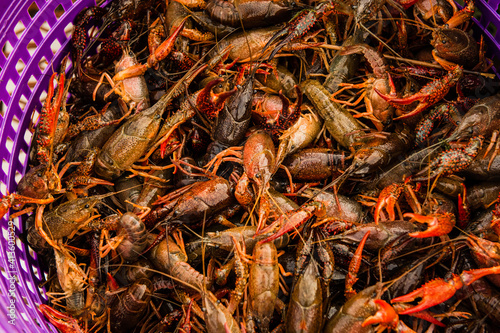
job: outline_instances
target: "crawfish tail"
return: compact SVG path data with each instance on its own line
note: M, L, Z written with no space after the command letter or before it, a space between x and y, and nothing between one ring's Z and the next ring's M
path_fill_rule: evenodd
M378 78L385 76L387 72L387 67L384 57L372 47L366 44L355 44L357 45L352 45L344 47L344 48L340 53L340 55L348 55L358 53L362 53L372 68L375 76Z

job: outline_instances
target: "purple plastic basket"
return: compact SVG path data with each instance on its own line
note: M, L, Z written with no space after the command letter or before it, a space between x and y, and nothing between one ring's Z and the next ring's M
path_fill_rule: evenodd
M0 55L0 140L0 192L4 195L15 190L20 179L25 172L28 160L28 154L32 135L28 129L33 109L40 111L47 92L50 77L54 70L57 70L62 59L69 52L69 41L72 30L72 22L78 13L87 6L95 6L95 0L52 0L46 2L42 0L16 0L9 3L4 0L0 23L0 46L3 51ZM18 236L22 231L22 220L16 219L9 225L7 215L1 221L0 252L0 332L58 332L38 310L37 306L47 300L44 290L38 287L42 279L42 273L37 262L37 255L21 241ZM9 317L9 308L14 306L13 317ZM15 326L9 323L15 315Z
M42 102L45 98L50 76L60 63L69 50L69 42L73 19L83 8L95 5L95 0L52 0L48 2L41 0L29 1L15 0L11 3L3 6L4 12L0 20L0 46L3 52L0 56L0 140L0 191L2 195L15 190L20 179L25 172L28 160L28 153L32 135L28 128L33 110L41 110ZM36 306L47 301L44 289L39 288L43 273L39 268L36 254L19 240L18 236L22 231L22 221L18 217L9 224L7 214L0 222L0 332L58 332L38 310ZM489 57L500 62L500 34L493 35L487 31L488 26L500 27L500 17L497 12L500 0L480 1L475 4L481 14L475 31L485 31L486 42L489 46ZM15 326L10 324L9 309L10 304L14 305ZM50 28L43 30L42 25ZM27 10L31 6L31 15ZM38 10L34 15L33 8ZM36 44L36 50L31 49Z

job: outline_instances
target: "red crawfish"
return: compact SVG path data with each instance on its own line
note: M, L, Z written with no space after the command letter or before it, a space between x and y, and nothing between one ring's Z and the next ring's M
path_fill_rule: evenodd
M396 98L386 95L375 88L375 90L381 97L396 107L399 105L407 105L419 100L419 104L411 111L394 118L394 120L405 119L416 115L440 101L449 91L452 86L462 77L463 71L462 67L457 66L441 79L437 79L432 81L426 85L417 93L411 96L403 98Z
M325 1L318 4L315 8L301 12L290 22L288 26L276 33L263 48L263 52L268 49L274 41L284 35L288 35L282 41L275 46L268 58L268 61L272 59L285 45L293 40L302 36L310 29L311 29L314 25L321 17L330 13L350 12L350 8L340 2L329 1Z
M60 330L64 333L84 333L84 330L82 330L76 319L69 315L56 310L53 308L45 304L42 304L38 306L41 313L42 312L47 319Z
M410 302L414 300L418 297L421 297L421 301L416 305L398 313L401 314L412 314L426 309L444 302L449 299L460 289L487 275L500 273L500 266L496 266L494 267L465 271L459 275L453 274L451 278L447 280L439 278L431 281L425 284L420 288L406 295L395 298L391 300L391 303Z
M412 179L414 181L424 181L429 179L433 179L442 175L447 175L461 171L467 168L472 162L477 155L482 145L484 139L481 135L476 137L471 138L468 144L463 148L454 148L440 154L428 167L417 173L415 175Z

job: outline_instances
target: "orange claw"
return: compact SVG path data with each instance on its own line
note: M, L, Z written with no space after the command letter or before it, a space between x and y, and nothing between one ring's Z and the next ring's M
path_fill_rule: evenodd
M399 313L405 315L425 310L431 307L441 303L451 298L455 293L459 289L464 285L460 276L453 274L452 278L448 282L442 279L437 279L430 281L422 286L422 287L408 294L392 299L390 303L405 302L410 302L419 297L423 299L417 305Z
M362 256L362 252L367 239L370 234L370 230L368 230L363 237L359 244L351 261L349 265L348 273L345 280L345 297L349 298L355 295L356 291L352 287L358 281L357 274L361 264Z
M383 189L379 195L377 203L375 207L374 222L378 225L380 213L384 206L389 215L389 220L394 222L395 216L394 207L397 201L403 190L404 185L400 184L391 184Z
M64 333L84 333L78 324L78 321L74 318L68 315L62 313L45 304L41 304L39 307L40 310L51 323Z
M158 62L166 58L173 48L173 47L178 36L183 29L184 26L187 19L186 17L165 41L160 44L155 51L155 53L150 55L147 60L147 67L152 68L156 66Z
M374 315L369 317L363 322L361 326L364 327L375 324L379 324L384 327L394 329L397 327L399 321L399 317L393 307L383 300L379 299L375 299L374 302L378 307L379 309Z
M314 215L323 216L325 211L325 207L323 203L317 201L313 201L295 210L287 212L282 215L274 222L270 225L257 232L254 237L263 234L270 232L279 226L279 230L267 238L262 240L257 243L261 244L273 241L288 232L298 228L304 223L308 220Z
M454 214L450 213L440 214L433 214L426 216L418 214L410 213L405 213L404 217L412 218L419 222L428 224L429 228L426 231L410 233L409 236L417 238L435 237L445 235L451 232L455 225L456 221Z
M464 271L460 276L453 274L452 278L447 281L443 279L435 279L425 284L420 288L408 294L392 299L390 303L411 302L417 298L423 298L416 306L414 306L398 313L406 315L425 310L431 307L446 301L454 296L455 292L465 285L467 286L471 284L475 281L487 275L494 274L500 274L500 266L495 266L493 267Z

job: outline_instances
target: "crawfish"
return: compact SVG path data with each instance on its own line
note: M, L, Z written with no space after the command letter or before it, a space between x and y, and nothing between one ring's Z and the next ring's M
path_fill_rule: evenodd
M426 85L417 93L411 96L403 98L394 98L386 95L377 89L374 90L384 99L396 107L401 104L404 105L410 104L419 100L419 104L412 111L402 114L402 112L393 120L405 119L416 115L440 101L448 93L450 89L463 75L463 70L461 66L456 65L449 73L442 78L434 80Z
M336 151L326 148L306 148L289 156L283 161L282 165L286 167L292 176L294 180L303 181L322 181L334 175L343 165L346 157L344 151Z
M237 87L236 93L229 98L220 112L212 132L213 141L207 150L207 156L210 160L213 155L217 154L222 146L225 148L240 144L250 124L251 118L251 109L253 97L254 71L241 86Z
M147 309L153 291L153 287L151 281L147 279L140 279L127 288L123 296L119 297L111 307L110 314L110 320L113 331L129 331L136 327L142 316Z
M237 27L241 25L246 28L260 27L277 23L286 19L290 16L291 7L292 3L287 0L246 0L240 2L236 5L230 2L219 0L210 0L207 5L206 10L213 19L226 25Z
M160 270L184 282L188 286L192 286L197 287L205 285L207 283L206 278L187 263L187 256L175 242L169 237L160 242L160 243L149 252L149 260Z
M118 123L114 123L113 122L122 117L120 108L113 102L100 116L100 121L104 123L112 123L111 125L92 130L82 132L73 140L69 149L68 150L66 158L69 161L77 161L82 160L86 152L87 151L94 148L102 148L102 147L113 133L118 127Z
M97 174L106 179L110 179L117 178L124 170L128 168L140 158L145 153L156 137L161 123L162 115L166 107L174 97L178 96L179 92L180 82L186 80L189 82L205 67L203 66L194 71L186 73L184 77L173 87L153 106L133 116L117 129L104 145L100 153L96 162L95 170ZM180 112L175 115L183 113Z
M117 234L116 238L120 239L120 241L116 248L117 255L120 255L123 260L133 262L137 260L142 252L146 247L148 245L147 232L146 228L140 217L131 212L127 212L121 216L115 228L117 229Z
M340 84L346 82L355 75L359 65L360 60L360 56L356 54L352 55L345 55L337 54L332 60L328 71L329 73L323 85L330 93L336 93L340 88ZM362 35L359 30L352 35L347 38L342 45L344 47L360 43L362 40Z
M248 284L249 292L249 321L256 321L258 326L262 332L268 332L269 326L273 313L279 290L279 276L278 259L276 247L273 243L257 244L253 251L253 261L250 266L250 272Z
M63 245L60 250L54 249L58 280L65 295L67 309L70 314L77 315L83 310L84 304L84 296L83 292L87 281L87 277L85 273L77 263L76 259L73 254L68 251Z
M457 148L451 149L442 153L430 164L428 168L422 170L415 175L414 181L419 181L432 179L441 175L447 175L461 171L467 168L478 154L484 139L481 135L470 139L468 145L463 148Z
M115 67L115 76L114 78L104 75L113 86L113 91L120 95L124 101L128 105L130 109L136 108L137 111L148 109L150 107L149 92L144 76L140 75L132 77L123 77L119 76L121 72L140 66L134 54L127 48L124 48L122 56ZM111 91L106 94L111 95ZM119 84L114 82L119 81ZM97 86L94 95L98 88Z
M188 190L184 193L174 202L154 210L147 218L145 222L149 225L156 221L158 222L165 218L169 220L177 221L182 223L193 224L214 213L221 210L229 205L233 201L232 194L232 186L228 181L221 177L217 177L207 181L201 181L187 186ZM162 203L163 199L155 203L157 204Z
M206 327L208 333L217 333L221 332L234 333L240 333L239 325L238 324L231 314L211 292L206 290L202 290L202 296Z
M54 241L76 234L75 233L93 219L93 215L95 211L94 206L99 203L102 199L109 195L99 195L90 197L77 199L61 204L49 212L43 213L45 204L37 208L35 223L36 229L30 229L34 232L38 231L47 242L48 244L57 249L59 248Z
M340 332L357 333L365 333L372 332L372 328L368 327L362 326L363 322L370 316L374 315L377 310L376 304L374 302L375 295L382 289L382 284L378 283L363 290L348 300L326 324L323 332L328 333Z
M318 265L315 260L311 260L302 275L300 275L293 288L292 292L286 320L287 332L319 332L322 326L323 300L323 296L322 285L319 278Z
M289 25L276 33L263 48L263 52L278 38L284 35L289 34L281 42L277 44L269 56L268 60L271 60L285 45L293 40L302 36L311 28L312 28L318 19L325 15L332 13L345 12L350 13L350 8L342 2L325 1L320 3L313 9L304 11L295 17Z
M282 135L279 138L279 144L276 159L276 169L288 155L296 152L308 146L316 139L320 132L322 124L319 118L310 112L306 114L299 114L297 121L283 131ZM285 122L288 123L297 117L290 114L288 118Z
M135 115L118 128L104 145L98 156L96 163L96 173L100 176L106 179L113 179L118 177L124 170L128 168L142 156L154 139L160 126L161 117L169 101L169 94L166 94L153 106Z
M431 43L435 49L432 53L437 56L453 63L471 68L475 66L478 62L479 54L479 49L476 41L468 34L462 30L458 29L436 29L432 35L433 38Z
M359 132L362 128L361 124L342 106L335 102L330 101L328 92L317 80L306 80L301 83L300 87L315 107L320 116L324 119L326 127L329 132L336 141L345 148L349 148L357 139L359 136Z
M391 78L388 74L386 62L382 55L373 48L365 44L356 44L345 47L340 54L343 55L349 55L355 53L362 53L372 68L373 74L365 83L361 84L361 86L365 86L364 99L367 110L366 114L375 116L374 123L378 130L382 130L382 128L392 122L392 116L394 111L390 104L378 95L374 90L377 90L381 92L395 94L395 88ZM347 87L351 86L343 84ZM359 114L358 117L364 114Z
M413 130L412 132L407 125L395 129L395 131L385 138L373 137L360 148L355 153L351 165L355 168L352 174L361 176L370 174L389 164L399 155L405 152L412 147L414 138Z

